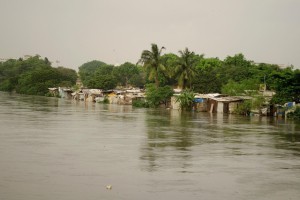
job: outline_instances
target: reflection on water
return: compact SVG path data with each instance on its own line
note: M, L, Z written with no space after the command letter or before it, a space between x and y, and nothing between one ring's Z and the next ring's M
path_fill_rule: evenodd
M164 162L166 157L169 157L168 151L175 152L181 155L174 155L177 159L182 158L185 160L191 157L193 148L201 148L200 154L206 152L212 155L212 146L216 145L217 149L221 147L223 156L242 155L260 155L262 152L253 151L260 147L281 149L284 150L291 150L292 155L299 155L300 151L299 141L300 143L299 124L294 121L279 120L272 118L247 118L240 116L210 114L208 113L187 113L183 114L179 111L173 110L158 110L154 111L146 111L147 143L144 150L146 154L141 157L143 159L149 159L149 170L152 171L157 165L154 161Z
M182 113L176 110L144 109L135 109L130 106L108 105L71 101L61 99L0 93L0 199L16 200L21 199L39 200L46 199L153 199L300 199L300 123L296 121L263 117L249 117L230 115L222 115L206 113ZM110 184L114 187L108 191L105 186Z
M189 166L188 161L191 157L189 152L194 144L192 137L192 132L188 126L188 122L190 119L188 115L181 115L178 111L154 110L148 110L147 113L145 123L146 121L147 133L147 145L143 146L143 152L146 154L141 156L142 160L149 160L149 168L146 170L150 171L159 170L162 166L169 167L173 167L178 164L182 170Z

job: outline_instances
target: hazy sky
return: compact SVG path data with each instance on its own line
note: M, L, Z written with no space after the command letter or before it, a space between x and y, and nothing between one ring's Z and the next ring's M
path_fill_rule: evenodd
M243 53L248 60L259 62L292 65L300 69L300 0L0 0L0 58L17 58L26 55L33 55L38 54L49 59L56 66L55 61L59 60L62 66L76 69L84 63L93 60L100 60L110 64L121 64L127 61L136 63L142 51L150 48L151 42L166 47L166 53L177 53L186 47L198 54L205 54L205 57L218 57L222 59L229 55L233 55L237 53Z

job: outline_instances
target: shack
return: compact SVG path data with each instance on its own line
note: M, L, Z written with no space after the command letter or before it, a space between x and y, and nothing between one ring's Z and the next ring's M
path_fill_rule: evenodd
M216 97L220 95L219 93L215 93L213 94L196 94L194 98L194 110L198 112L207 112L209 110L208 107L208 103L210 98Z
M218 113L229 113L227 114L233 113L238 106L244 101L246 97L244 98L240 97L224 96L220 96L216 97L213 97L208 99L207 104L207 108L209 112Z

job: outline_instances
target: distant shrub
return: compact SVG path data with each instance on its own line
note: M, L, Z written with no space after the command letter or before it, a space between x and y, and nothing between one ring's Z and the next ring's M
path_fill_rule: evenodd
M105 104L109 104L109 100L105 95L105 97L102 103Z
M194 99L195 95L193 91L189 90L184 90L180 95L176 97L176 102L179 102L180 106L181 109L184 110L191 110L194 103Z
M142 100L135 100L132 102L132 106L134 107L143 108L148 108L149 106L149 105L146 101Z
M234 113L242 115L249 115L251 110L251 100L247 100L242 103L238 105L238 106L234 111Z
M150 84L146 85L146 97L147 103L149 106L150 107L160 107L158 106L162 104L166 105L169 100L170 100L174 93L172 87L168 86L160 87L157 88L154 84Z
M300 107L297 107L294 112L291 112L287 114L288 119L289 118L296 119L300 119Z

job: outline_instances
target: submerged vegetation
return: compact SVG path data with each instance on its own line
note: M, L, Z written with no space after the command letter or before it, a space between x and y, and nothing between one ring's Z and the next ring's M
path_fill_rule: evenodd
M184 110L191 110L194 102L194 99L195 95L193 91L188 90L184 90L179 96L176 96L176 102L179 102L180 106L181 109Z
M297 108L293 111L295 112L292 112L288 113L287 117L290 118L300 120L300 107L295 107Z
M148 84L146 87L146 97L147 103L149 107L157 107L162 104L163 104L166 106L169 100L173 94L174 93L172 87L169 86L157 87L153 84Z

